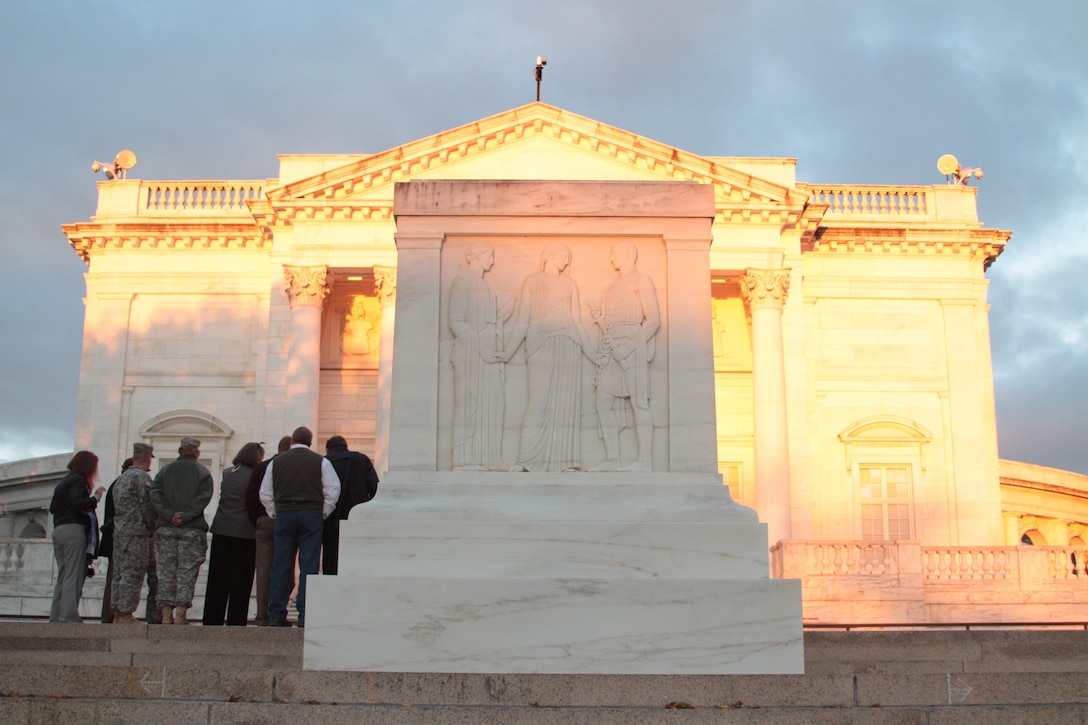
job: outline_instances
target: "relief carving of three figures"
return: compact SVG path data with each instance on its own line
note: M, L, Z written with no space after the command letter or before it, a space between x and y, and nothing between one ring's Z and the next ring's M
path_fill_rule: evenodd
M454 338L452 357L454 377L453 470L554 472L583 470L580 450L583 355L594 365L594 401L606 457L593 471L652 471L653 420L650 409L649 372L660 319L655 287L650 276L636 268L637 249L631 242L621 241L611 247L610 263L618 275L607 288L599 305L589 305L595 336L584 322L577 284L568 276L572 253L564 243L551 243L544 249L538 270L524 280L515 310L513 302L500 306L486 275L494 266L494 249L482 241L469 246L464 267L453 279L449 293L448 324ZM522 345L526 352L527 396L515 462L503 462L502 441L506 390L505 365ZM627 418L625 407L633 414L638 456L623 463L620 451L621 430Z

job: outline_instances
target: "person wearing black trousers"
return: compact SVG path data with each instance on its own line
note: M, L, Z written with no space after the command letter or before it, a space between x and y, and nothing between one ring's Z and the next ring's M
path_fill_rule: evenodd
M246 626L255 570L256 532L245 508L246 491L254 469L263 461L264 449L260 443L251 442L244 445L234 459L232 467L224 470L220 492L219 506L211 527L212 539L202 625L207 626L221 626L225 623L229 626Z

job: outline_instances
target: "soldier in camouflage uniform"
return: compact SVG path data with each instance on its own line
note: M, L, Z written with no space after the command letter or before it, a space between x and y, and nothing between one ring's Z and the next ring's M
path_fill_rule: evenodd
M148 474L153 454L151 445L136 442L131 466L127 468L111 487L114 512L113 553L111 562L114 569L113 594L113 622L118 623L135 622L133 614L139 602L143 580L151 559L151 538L154 532L156 516L150 501L151 478ZM149 590L148 613L151 611L154 593Z
M210 471L197 461L200 453L200 441L187 436L180 441L179 458L159 471L152 484L150 498L157 515L154 543L159 583L158 600L163 615L163 624L188 624L186 617L193 600L196 579L201 565L206 559L208 526L203 513L213 496L214 484Z

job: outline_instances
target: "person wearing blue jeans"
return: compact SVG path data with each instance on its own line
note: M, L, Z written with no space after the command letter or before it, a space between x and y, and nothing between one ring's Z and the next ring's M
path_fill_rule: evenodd
M299 565L299 583L296 603L299 627L304 626L307 576L318 573L324 519L332 513L340 496L340 481L331 463L324 457L311 450L313 434L307 427L299 427L292 434L292 448L273 458L264 474L259 493L261 503L274 522L274 546L269 599L269 626L288 627L287 610L293 579L294 560L297 554Z

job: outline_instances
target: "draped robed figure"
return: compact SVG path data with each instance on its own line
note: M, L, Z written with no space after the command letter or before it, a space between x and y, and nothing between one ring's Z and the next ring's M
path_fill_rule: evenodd
M528 400L521 427L518 457L513 469L522 471L547 472L581 470L580 445L582 355L593 357L593 347L582 323L578 287L565 272L571 262L571 250L564 244L556 242L547 246L542 255L541 270L532 274L524 281L518 306L518 313L505 354L509 358L524 341L526 349Z
M448 323L454 338L452 357L454 378L453 470L498 470L504 467L502 460L502 438L505 378L503 361L497 358L503 347L503 320L508 310L500 310L495 293L484 276L494 264L494 250L484 242L471 245L466 255L466 268L457 274L451 284L449 300Z

